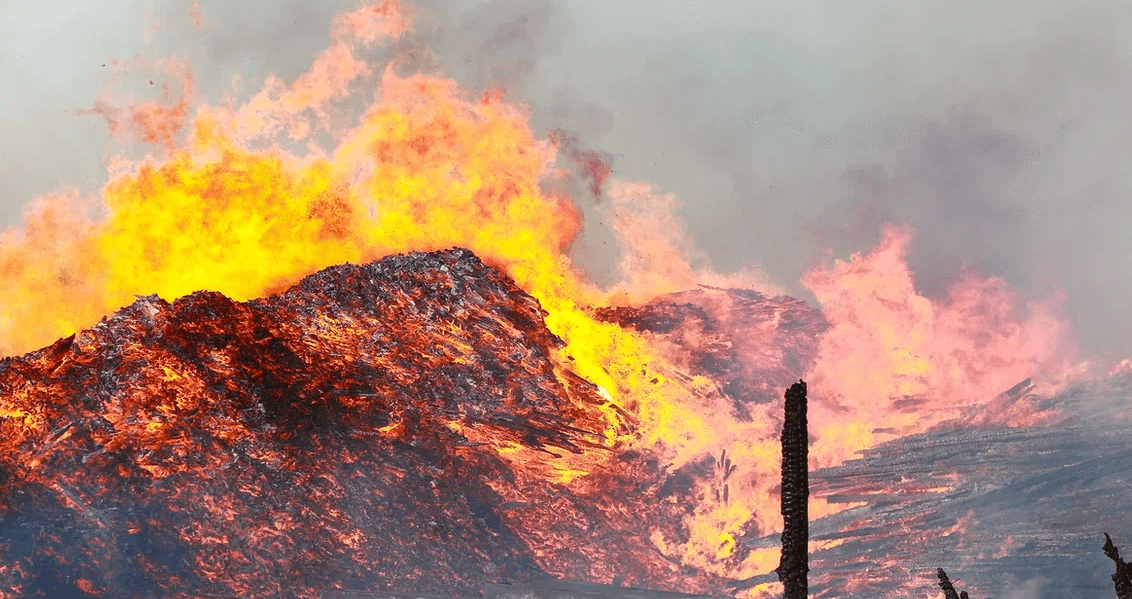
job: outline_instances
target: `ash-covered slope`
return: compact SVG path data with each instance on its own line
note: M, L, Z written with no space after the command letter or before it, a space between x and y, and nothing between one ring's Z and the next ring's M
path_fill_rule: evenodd
M1033 396L1029 380L991 403L1001 406L1019 401L1035 401L1042 409L1057 409L1062 416L1055 425L1015 428L969 425L971 413L926 433L901 438L866 451L861 459L812 473L812 494L834 502L867 504L811 524L811 540L841 543L811 555L811 593L816 597L922 597L934 590L936 567L942 567L974 597L1113 598L1112 563L1101 551L1107 531L1120 548L1132 547L1132 377L1126 376L1076 386L1048 399ZM777 542L769 538L750 541L753 546Z
M313 597L328 588L385 589L444 594L473 592L487 583L524 581L552 574L602 582L612 563L626 581L670 587L705 580L664 560L645 540L651 527L678 527L681 514L651 507L663 482L659 466L642 458L609 481L620 501L584 496L530 475L501 459L496 445L560 453L594 451L601 398L588 385L557 372L551 351L561 342L546 329L538 303L469 252L454 250L392 257L366 266L336 266L309 277L281 295L241 304L205 291L171 302L146 296L94 327L42 350L0 363L0 597L38 596L167 597ZM535 531L522 518L538 518Z
M671 355L684 357L688 362L679 365L692 374L707 376L719 384L723 393L728 396L741 412L745 402L761 403L781 400L783 391L800 378L808 370L816 356L821 336L830 326L820 312L800 300L785 296L771 297L751 290L731 289L726 290L703 286L698 289L664 295L640 307L601 308L595 313L599 319L653 335L662 343L668 343L679 349Z

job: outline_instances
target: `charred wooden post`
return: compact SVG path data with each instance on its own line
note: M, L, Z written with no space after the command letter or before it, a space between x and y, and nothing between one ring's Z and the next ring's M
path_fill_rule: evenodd
M1103 548L1104 554L1114 561L1116 565L1116 571L1111 577L1114 582L1115 589L1118 599L1132 599L1132 564L1127 563L1120 557L1118 549L1113 543L1109 535L1105 532L1106 542Z
M776 571L784 587L784 599L805 599L808 593L808 442L806 382L800 381L791 386L785 393L785 415L781 438L782 451L781 511L784 522L784 529L781 537L782 549L780 564Z
M943 591L945 599L959 599L958 594L946 573L942 568L937 568L937 575L939 579L938 585Z
M969 599L967 591L957 592L946 573L942 568L937 568L937 575L939 579L938 584L944 593L945 599Z

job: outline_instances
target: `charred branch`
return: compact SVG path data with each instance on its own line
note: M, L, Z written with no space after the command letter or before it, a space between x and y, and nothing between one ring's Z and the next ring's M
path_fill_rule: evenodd
M944 592L945 599L968 599L968 593L965 591L957 592L946 573L942 568L937 568L937 575L939 579L938 585Z
M1115 562L1116 570L1111 576L1114 583L1117 599L1132 599L1132 564L1127 563L1120 557L1118 548L1113 544L1110 536L1104 532L1106 541L1103 550L1106 556ZM945 599L969 599L967 591L957 592L943 568L937 568L937 575L939 579L938 585L943 591Z
M725 505L729 503L729 479L731 475L735 470L736 466L727 455L725 448L715 463L718 479L718 483L719 487L714 490L715 499L717 503L721 503Z
M807 387L803 380L791 386L785 393L785 414L782 435L782 465L781 510L784 522L782 537L782 554L777 573L784 586L784 599L806 599L808 592L808 499L809 491L808 472Z
M1120 557L1118 549L1113 543L1109 535L1105 532L1106 542L1103 548L1105 555L1114 561L1117 569L1111 577L1114 582L1115 589L1118 599L1132 599L1132 564L1127 563Z

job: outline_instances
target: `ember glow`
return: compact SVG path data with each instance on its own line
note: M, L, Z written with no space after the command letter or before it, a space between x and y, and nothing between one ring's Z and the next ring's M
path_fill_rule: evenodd
M810 271L802 280L822 304L819 312L764 285L758 273L719 274L706 266L675 215L677 200L640 182L609 181L624 281L606 290L586 280L568 256L583 223L575 200L557 190L559 145L532 133L525 108L498 89L474 95L447 79L364 62L358 52L412 30L412 8L387 0L337 17L328 47L292 82L273 78L243 105L210 106L193 100L192 70L173 61L160 67L183 85L127 108L95 107L115 132L152 145L153 155L139 163L120 162L97 199L62 194L40 198L0 245L0 349L11 358L0 370L1 510L32 522L28 539L1 547L0 597L20 597L45 567L91 596L314 596L324 588L412 589L443 594L470 592L486 582L556 576L723 594L727 582L767 573L777 564L777 550L743 542L781 529L777 492L781 388L801 376L811 381L812 467L836 466L882 441L921 432L1040 373L1054 391L1074 356L1069 331L1050 303L1033 303L1023 315L1006 284L971 273L940 303L916 294L904 256L913 232L894 224L874 250ZM1033 426L1057 414L1023 400L981 424ZM358 121L341 126L326 108L368 88L376 97ZM809 511L815 519L849 508L815 498ZM405 551L384 551L406 535L414 537ZM765 584L741 591L755 597L775 590Z

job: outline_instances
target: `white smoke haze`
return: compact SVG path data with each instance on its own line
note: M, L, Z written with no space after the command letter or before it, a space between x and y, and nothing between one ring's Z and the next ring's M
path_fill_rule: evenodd
M1005 595L1005 599L1038 599L1040 596L1040 590L1049 580L1039 577L1026 581L1008 589Z

